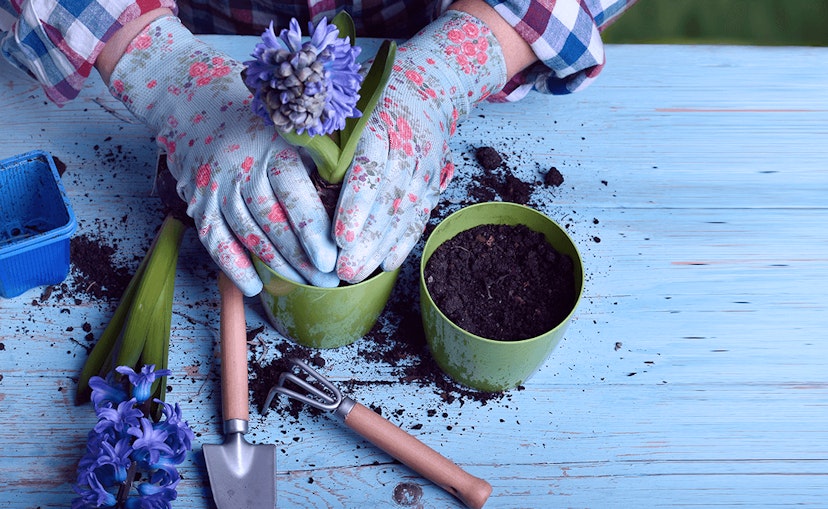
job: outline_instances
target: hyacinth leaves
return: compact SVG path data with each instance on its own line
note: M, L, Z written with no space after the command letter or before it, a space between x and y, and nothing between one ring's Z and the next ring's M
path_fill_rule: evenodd
M91 391L89 381L94 376L104 377L118 366L128 366L137 370L140 365L153 365L162 370L167 368L175 276L179 247L187 225L170 213L163 222L150 248L129 283L113 316L89 355L79 378L76 399L77 405L89 401ZM152 384L151 396L164 401L166 382L165 377L160 377Z
M262 43L257 44L253 60L246 62L245 83L254 94L253 109L267 121L273 123L287 142L306 149L316 164L319 175L328 183L335 184L341 183L354 155L359 138L389 79L396 52L396 43L384 40L365 76L358 74L359 66L355 60L361 49L351 44L355 39L354 22L344 10L336 15L329 25L324 18L316 27L310 26L311 40L300 44L301 34L298 25L293 19L290 30L282 30L278 39L271 28L262 35Z

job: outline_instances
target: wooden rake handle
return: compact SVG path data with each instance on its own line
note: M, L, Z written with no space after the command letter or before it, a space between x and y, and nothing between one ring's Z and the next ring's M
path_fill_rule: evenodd
M492 492L492 486L486 481L471 475L454 463L400 428L360 403L355 403L353 408L345 417L344 422L358 434L415 471L455 496L471 509L481 509Z
M231 280L224 274L220 273L218 283L221 299L220 322L220 334L222 409L224 421L235 419L249 421L249 401L246 327L243 296L241 292Z

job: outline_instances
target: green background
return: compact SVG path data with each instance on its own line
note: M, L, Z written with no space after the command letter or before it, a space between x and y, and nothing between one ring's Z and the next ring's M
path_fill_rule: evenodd
M828 0L640 0L603 33L603 40L608 43L651 43L785 45L828 46Z

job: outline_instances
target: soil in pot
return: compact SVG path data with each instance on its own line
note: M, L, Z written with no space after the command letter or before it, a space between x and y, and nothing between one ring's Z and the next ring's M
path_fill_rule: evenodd
M575 306L577 294L573 275L574 265L570 257L560 253L548 243L543 235L523 225L482 225L465 231L446 241L433 252L425 268L426 285L432 298L442 312L455 324L467 331L484 338L507 341L528 339L549 331L562 322Z

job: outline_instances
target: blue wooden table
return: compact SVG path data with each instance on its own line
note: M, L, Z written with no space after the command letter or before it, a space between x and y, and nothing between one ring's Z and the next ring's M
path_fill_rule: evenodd
M415 309L419 246L407 261L390 307L373 335L341 349L321 352L327 363L322 371L353 396L494 486L490 508L606 507L825 507L828 502L828 106L828 49L685 46L610 46L606 71L589 90L567 97L531 96L518 104L480 106L451 140L459 171L443 199L442 215L468 203L482 173L472 154L477 146L490 145L503 153L514 175L533 186L528 202L566 226L580 248L586 268L586 291L564 341L525 387L492 399L403 377L405 363L429 362L428 356L404 355L396 362L375 356L381 336L388 353L416 327L400 309ZM34 289L0 305L0 506L16 508L66 508L73 496L71 485L94 415L91 407L73 405L75 383L89 346L109 321L115 302L80 287L74 270L63 289ZM80 224L77 234L115 248L112 264L134 270L161 221L161 205L151 193L156 150L148 130L134 121L95 79L77 100L60 110L46 101L39 88L5 64L0 64L0 159L37 148L49 151L67 166L63 179ZM455 499L371 445L327 415L287 411L283 402L263 418L252 395L251 442L277 444L278 507L460 507ZM198 441L183 467L176 508L212 507L200 445L221 442L217 353L218 305L214 267L193 233L185 234L176 282L168 400L180 402ZM258 299L246 299L251 365L266 364L285 350L286 340L268 326ZM210 38L241 59L252 49L255 38ZM542 184L543 174L554 165L566 179L559 188Z

